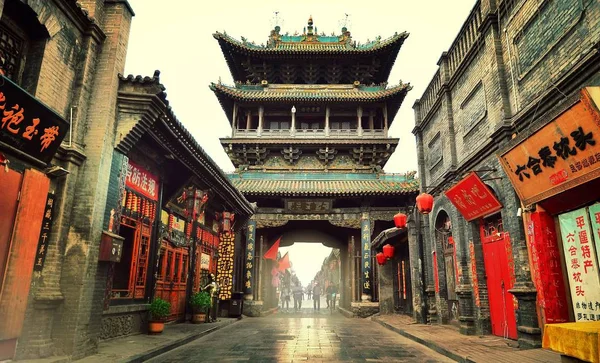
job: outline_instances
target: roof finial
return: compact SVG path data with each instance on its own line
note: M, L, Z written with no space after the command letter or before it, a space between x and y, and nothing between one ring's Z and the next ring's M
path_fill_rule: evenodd
M307 35L313 35L313 22L312 15L311 15L308 20Z

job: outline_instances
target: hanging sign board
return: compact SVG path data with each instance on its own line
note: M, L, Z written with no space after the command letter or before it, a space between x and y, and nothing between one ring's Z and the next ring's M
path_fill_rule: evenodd
M447 197L468 222L496 212L502 208L501 204L475 172L471 172L469 175L445 192Z
M583 208L559 215L559 220L566 267L574 313L576 321L600 321L600 281L598 273L598 265L594 243L594 237L591 232L587 209Z
M600 113L598 109L600 102L600 87L589 87L582 90L580 100L569 109L528 137L523 141L508 151L498 155L502 166L523 203L527 205L535 203L582 184L592 179L600 176Z
M5 144L46 164L50 162L69 130L69 123L48 107L7 78L0 75L0 145Z
M140 166L129 160L127 168L125 184L126 182L126 187L154 201L158 201L159 185L158 178Z

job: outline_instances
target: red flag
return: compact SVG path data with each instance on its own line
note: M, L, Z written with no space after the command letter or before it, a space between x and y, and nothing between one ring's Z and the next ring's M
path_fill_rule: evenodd
M280 244L281 237L279 237L270 249L264 254L264 258L266 259L270 259L275 261L277 258L278 249Z
M291 267L289 260L289 257L287 252L279 262L278 269L282 272Z

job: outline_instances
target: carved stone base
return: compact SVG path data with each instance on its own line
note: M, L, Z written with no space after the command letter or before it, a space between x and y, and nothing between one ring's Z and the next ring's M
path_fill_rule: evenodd
M103 314L99 338L103 340L134 334L147 331L147 319L149 304L141 304L137 305L115 306L103 313Z
M434 324L438 323L438 320L436 304L436 297L435 290L433 286L428 286L425 291L427 296L428 313L427 322L429 324Z
M257 317L261 316L263 309L263 301L253 300L246 300L244 301L243 302L243 315L250 317Z
M379 312L379 302L351 302L351 311L353 315L357 317L364 318L371 316Z
M459 303L459 314L460 330L461 334L468 335L476 335L474 314L473 313L473 304L472 291L470 286L462 284L457 287L455 291L458 297Z
M517 314L518 319L517 322L518 340L520 349L533 349L541 347L541 329L539 328L536 304L537 292L532 283L520 283L518 282L509 292L515 296L518 300L518 304L519 308Z

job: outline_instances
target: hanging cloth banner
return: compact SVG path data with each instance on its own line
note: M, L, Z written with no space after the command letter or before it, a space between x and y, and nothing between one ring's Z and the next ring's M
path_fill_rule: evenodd
M289 260L289 256L287 252L279 262L278 269L281 272L285 272L285 270L291 267L290 261Z
M280 243L282 237L279 237L270 249L264 254L264 258L266 259L270 259L275 261L277 260L277 256Z
M566 266L568 273L568 278L575 317L576 321L600 321L600 282L593 236L590 229L590 224L586 207L577 210L559 215L559 220Z

